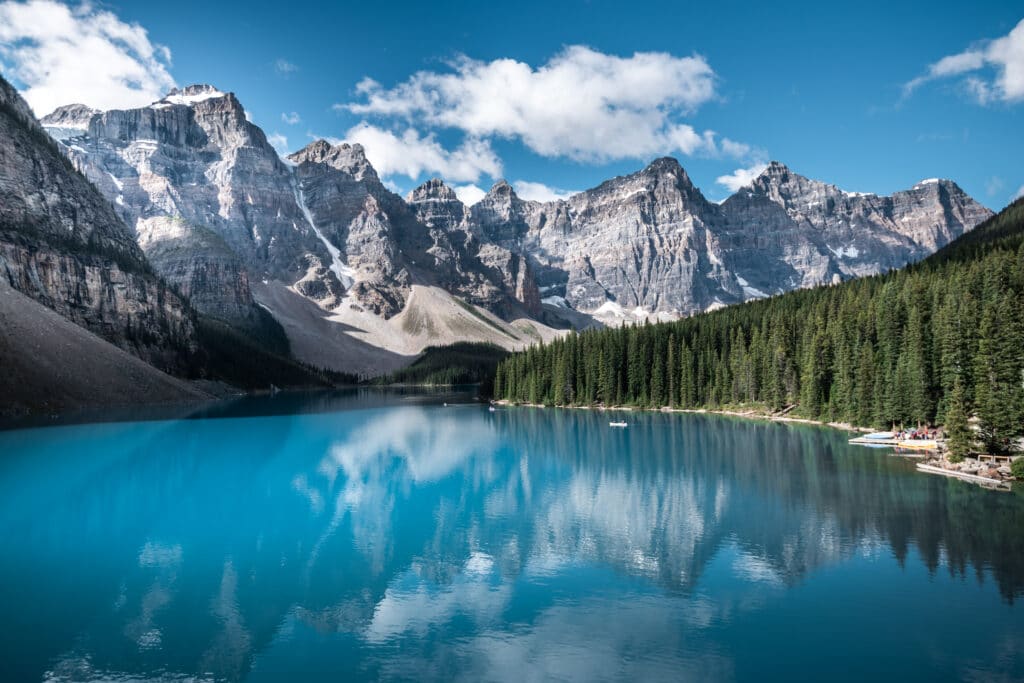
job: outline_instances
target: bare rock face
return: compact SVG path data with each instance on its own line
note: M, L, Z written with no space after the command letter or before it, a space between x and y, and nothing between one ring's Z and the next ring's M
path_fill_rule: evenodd
M541 204L520 200L508 184L500 181L471 211L469 231L528 258L546 303L571 307L609 321L680 316L785 291L878 273L923 258L992 215L949 180L930 180L888 197L844 192L835 186L801 177L776 162L751 184L719 205L706 200L674 158L662 158L637 173L617 178L565 200Z
M315 141L282 162L233 95L204 84L173 91L147 108L100 113L79 105L64 106L43 120L75 165L88 175L132 227L154 266L206 313L243 325L254 314L249 279L278 279L328 312L351 306L389 318L404 310L414 285L435 286L507 319L563 312L574 322L592 315L605 322L673 318L794 289L877 273L925 257L992 214L949 181L927 181L888 197L845 192L832 185L802 177L778 163L720 205L707 200L675 159L662 157L636 173L618 177L564 200L542 203L521 200L506 181L498 181L478 204L467 208L440 179L431 179L402 198L386 188L359 145Z
M493 245L484 245L470 232L466 220L468 212L452 191L439 180L431 180L415 190L404 200L385 187L369 163L361 145L334 145L320 139L291 156L302 199L314 225L332 243L339 246L338 269L349 283L352 303L387 317L397 314L405 304L413 284L438 285L469 302L507 317L540 310L525 259Z
M728 220L728 236L736 269L745 273L752 286L771 293L882 272L924 258L989 217L992 213L971 199L956 184L946 180L923 181L908 191L897 192L888 197L843 191L834 186L798 175L775 161L747 188L743 188L721 205ZM768 257L770 268L763 267Z
M173 91L160 101L139 109L96 112L78 106L62 107L42 120L50 132L61 141L68 156L116 206L125 221L134 228L140 245L151 254L155 268L194 300L201 312L241 324L254 317L254 304L247 285L250 274L293 282L305 278L330 279L328 271L319 266L330 257L301 212L291 171L279 158L260 129L249 122L237 98L207 85L197 85ZM324 284L322 288L337 292L341 287Z
M160 368L174 372L186 372L197 350L194 315L189 307L156 276L126 226L107 201L74 169L31 113L24 101L8 83L0 78L0 195L0 275L13 287L70 320Z
M400 227L395 225L381 201L388 194L366 157L360 145L332 145L324 140L318 140L288 157L294 166L298 198L310 222L329 243L336 245L339 252L333 258L332 265L356 303L385 317L389 317L401 311L411 279L401 256L397 236Z
M712 302L738 301L740 294L723 265L716 231L721 221L717 206L705 200L675 159L659 159L641 172L609 180L596 188L564 200L542 204L520 200L506 182L498 183L472 211L477 233L529 258L545 301L612 318L652 315L656 313L680 314L700 309Z

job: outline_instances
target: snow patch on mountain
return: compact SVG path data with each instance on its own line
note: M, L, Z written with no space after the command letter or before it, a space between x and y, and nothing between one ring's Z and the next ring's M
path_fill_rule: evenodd
M826 244L826 246L837 258L858 258L860 254L859 249L855 246L851 245L843 247L839 247L838 249Z
M346 289L350 288L354 281L355 271L342 260L340 249L333 245L317 226L306 203L301 184L295 181L293 186L296 202L307 222L318 238L325 246L332 258L330 269L337 277Z
M174 89L162 99L152 105L153 107L157 108L161 105L181 105L190 106L199 102L217 98L223 97L227 94L210 86L190 86L182 90Z

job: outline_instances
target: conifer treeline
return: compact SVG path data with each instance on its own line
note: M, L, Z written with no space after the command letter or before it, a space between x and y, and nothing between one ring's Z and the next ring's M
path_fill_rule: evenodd
M985 448L1007 452L1024 427L1024 200L1018 201L990 220L921 263L886 274L813 289L797 291L669 323L605 329L574 334L508 357L496 370L494 396L507 400L555 405L613 405L695 407L754 404L777 410L796 404L795 414L868 426L942 424L948 415L977 414Z

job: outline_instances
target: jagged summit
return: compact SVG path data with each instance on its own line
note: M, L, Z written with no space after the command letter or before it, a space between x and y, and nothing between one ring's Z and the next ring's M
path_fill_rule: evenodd
M317 139L302 149L288 156L288 160L297 165L305 163L325 164L351 175L357 180L371 180L375 183L380 184L378 175L366 156L364 147L357 143L344 143L333 144L324 139Z
M515 197L517 196L512 185L503 178L495 182L487 193L489 195L503 195Z
M164 104L192 105L206 100L225 97L231 93L226 93L209 84L194 84L181 88L174 88L158 101L153 103L153 106Z
M313 163L320 163L324 161L331 152L333 148L330 142L321 138L310 143L301 149L288 155L288 159L296 163L310 162Z
M209 85L194 85L168 93L164 106L94 114L89 125L89 145L72 142L82 131L68 130L66 152L134 225L141 241L175 241L190 258L155 260L156 266L176 283L194 282L193 301L201 285L211 302L217 292L230 292L231 267L217 254L207 253L208 270L198 272L192 243L174 233L176 216L218 233L252 274L295 284L295 291L329 309L340 304L342 291L351 303L385 318L397 315L410 300L412 282L433 284L493 312L538 309L540 299L604 320L684 315L774 293L883 271L925 256L986 218L989 212L946 181L928 180L889 197L846 192L833 185L804 177L779 161L771 161L759 176L720 205L708 202L677 158L665 156L574 196L545 202L523 200L507 180L497 180L480 201L468 208L442 179L433 177L401 198L383 185L361 145L326 139L313 140L282 163L254 124L244 121L233 97ZM70 106L59 113L70 120L89 111ZM196 103L187 107L171 104L173 98ZM172 253L146 246L154 254Z
M448 186L439 178L432 178L410 192L405 200L411 203L426 201L451 201L455 202L459 201L457 196L453 189Z
M661 172L665 171L672 172L681 171L685 174L685 170L676 158L669 156L664 156L654 160L640 172Z
M646 182L652 178L667 175L682 181L686 184L692 186L692 182L685 169L675 157L665 156L654 160L642 169L626 175L613 178L598 186L595 190L610 184L614 185L618 183L639 180Z
M84 104L76 103L61 106L39 120L46 127L55 127L69 129L87 129L92 116L101 112Z
M943 187L953 189L954 187L956 191L962 191L956 183L950 179L940 178L926 178L928 179L923 179L912 186L911 190L916 190L935 189Z

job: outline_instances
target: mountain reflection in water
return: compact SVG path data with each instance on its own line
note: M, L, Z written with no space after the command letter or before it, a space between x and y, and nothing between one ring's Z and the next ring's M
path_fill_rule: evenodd
M914 680L1024 674L1024 623L1014 602L1024 591L1024 498L915 473L909 462L846 445L846 434L830 430L699 415L635 414L626 430L608 430L608 413L508 408L491 414L478 405L439 405L439 400L362 392L357 395L294 397L269 409L267 400L203 413L198 419L71 426L0 432L0 601L7 626L0 638L9 680L459 678L521 681L534 678L732 679L797 676L808 667L829 667L830 678L857 679L882 673Z

